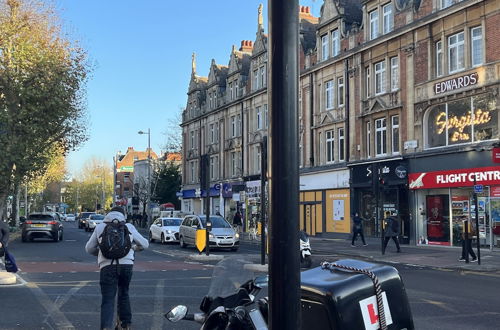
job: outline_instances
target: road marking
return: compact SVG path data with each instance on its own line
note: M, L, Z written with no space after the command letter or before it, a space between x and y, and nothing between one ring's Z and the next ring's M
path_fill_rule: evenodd
M44 307L48 314L46 320L50 317L55 324L57 329L66 329L68 330L76 328L73 325L65 316L60 310L54 302L44 293L42 289L38 287L35 283L31 282L26 285L31 289L31 290L34 295L42 306Z
M447 304L442 302L431 300L426 299L422 299L423 301L427 303L441 308L447 311L455 313L458 313L458 311L448 306L447 305Z
M56 299L56 306L59 308L61 308L69 299L72 295L76 294L78 291L89 283L89 281L82 281L72 288L60 299L57 301Z
M75 242L78 240L69 239L64 240L67 242Z
M163 302L164 296L165 280L159 280L156 286L154 304L154 313L153 322L151 328L152 329L156 330L157 329L161 330L163 327L163 322L164 307Z

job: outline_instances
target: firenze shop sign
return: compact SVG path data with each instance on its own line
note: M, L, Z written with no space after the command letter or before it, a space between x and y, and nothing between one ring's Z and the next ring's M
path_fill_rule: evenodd
M478 78L477 72L458 77L439 82L434 85L434 91L436 95L454 90L463 88L477 84Z
M481 168L474 168L453 170L416 173L409 173L409 189L425 189L440 188L453 187L474 186L474 177L476 180L476 184L489 185L500 185L500 167L485 167Z

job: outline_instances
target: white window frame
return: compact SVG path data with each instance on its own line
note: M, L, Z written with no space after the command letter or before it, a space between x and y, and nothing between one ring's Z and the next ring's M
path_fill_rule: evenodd
M370 66L368 66L365 68L366 84L366 96L367 98L371 96L371 83Z
M237 136L241 136L242 134L242 127L241 114L238 114L237 117Z
M470 45L471 53L471 67L475 67L479 66L483 64L483 53L482 30L482 26L478 26L470 29L471 47ZM474 51L475 47L479 47L479 52L478 56L476 56ZM476 31L479 30L479 35L475 36L474 37L474 32Z
M215 123L215 142L218 143L219 141L219 123Z
M264 122L265 128L268 128L269 124L269 122L268 105L266 104L263 105L264 109Z
M212 144L215 143L215 125L216 124L212 123L209 125L210 131L210 141Z
M322 36L321 35L322 51L321 58L323 62L329 58L329 49L328 44L329 38L328 34L326 34Z
M343 128L338 128L338 161L345 161L345 141L344 128L342 127Z
M397 91L399 88L399 58L396 56L390 58L391 70L391 91Z
M233 151L230 155L231 155L230 162L231 160L231 176L236 176L237 168L238 164L237 163L237 152Z
M379 13L377 8L369 13L370 29L369 34L370 32L370 40L376 39L379 35Z
M209 93L209 108L212 109L213 109L213 108L212 93Z
M387 154L387 122L385 117L381 117L383 118L376 119L375 122L375 156L377 157L386 156ZM379 124L380 122L380 128L379 126L378 128Z
M262 125L262 115L261 108L259 105L256 109L256 130L259 130L263 128Z
M338 107L343 107L345 102L344 89L344 77L338 77L337 80L337 101Z
M340 54L340 38L339 31L340 30L336 29L331 32L332 44L332 56L336 56Z
M258 68L254 70L253 71L253 78L254 76L253 83L253 90L255 90L259 89L259 72Z
M383 19L383 34L386 34L394 30L394 14L392 3L389 3L382 7Z
M323 136L321 132L319 132L318 135L318 140L320 141L319 146L319 152L317 153L319 162L319 164L323 164L323 145L324 143L322 137Z
M191 149L195 149L195 134L194 134L195 132L194 131L190 131L190 143Z
M229 100L233 100L233 87L232 82L229 82L228 86L229 88Z
M213 98L214 104L213 108L216 108L217 106L217 93L216 89L213 93Z
M334 108L334 79L325 82L325 108L326 110L330 110Z
M367 122L366 123L366 148L367 158L371 158L371 122L369 121Z
M435 69L436 71L436 76L439 77L443 75L443 44L442 40L440 40L435 43L436 55L436 59L435 57L436 63Z
M379 95L385 93L386 91L386 61L384 60L379 62L378 62L374 64L375 72L375 95Z
M236 123L236 116L231 116L231 137L236 137L237 132Z
M194 183L195 181L195 162L193 161L191 162L190 163L190 172L191 176L190 179L191 183Z
M465 69L465 38L464 31L455 34L448 37L448 70L450 74L462 71ZM456 52L456 57L455 61L452 61L452 51ZM455 64L456 68L452 71L452 65ZM461 36L462 40L460 42L458 37ZM461 65L460 64L460 57L462 58ZM456 41L451 41L454 37ZM461 57L460 55L461 52Z
M333 163L335 159L334 155L335 147L335 132L332 128L332 130L325 131L325 147L326 145L325 154L326 163L329 164Z
M256 161L255 166L255 174L259 174L261 171L261 150L260 145L256 145L255 150L256 154L255 161Z
M266 85L266 66L261 66L260 69L260 85L261 87L265 87Z
M395 116L391 116L391 150L393 154L398 154L400 153L400 149L399 130L399 115L393 115ZM396 121L397 119L397 123L395 123Z
M210 179L213 180L218 179L217 170L218 156L211 156L210 159Z
M451 6L452 5L453 5L454 0L440 0L440 9L444 9Z

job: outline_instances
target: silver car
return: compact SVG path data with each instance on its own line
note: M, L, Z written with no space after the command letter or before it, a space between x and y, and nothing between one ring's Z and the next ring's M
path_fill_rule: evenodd
M212 229L209 235L209 244L211 248L229 248L233 251L237 251L239 247L239 235L227 221L220 216L214 215L210 215L210 221L212 224ZM206 216L202 215L189 215L184 218L179 230L179 241L181 248L185 248L188 245L195 245L196 230L206 228Z

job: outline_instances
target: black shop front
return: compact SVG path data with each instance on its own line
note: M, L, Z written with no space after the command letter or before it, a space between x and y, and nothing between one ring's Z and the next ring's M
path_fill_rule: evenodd
M402 159L391 159L393 160L368 162L350 165L351 173L351 196L353 196L351 208L354 212L358 212L366 221L364 225L364 234L369 237L381 237L381 223L384 217L386 211L399 218L401 222L401 232L400 239L402 244L410 244L410 224L411 220L409 207L408 192L408 164L406 160Z

